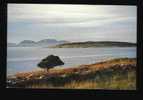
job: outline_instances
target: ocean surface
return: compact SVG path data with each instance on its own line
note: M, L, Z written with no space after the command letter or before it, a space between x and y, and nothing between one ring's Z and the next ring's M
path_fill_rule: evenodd
M136 57L136 47L112 47L88 48L51 48L33 47L8 47L7 54L7 75L12 75L18 72L24 72L34 70L38 68L37 65L41 60L42 59L52 54L60 57L61 59L65 64L60 67L75 67L82 64L90 64L102 61L109 59L125 57L131 58Z

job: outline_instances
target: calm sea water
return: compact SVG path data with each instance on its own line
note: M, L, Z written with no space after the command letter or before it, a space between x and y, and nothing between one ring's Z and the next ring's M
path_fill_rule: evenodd
M7 74L10 75L14 74L18 72L22 72L34 70L34 69L38 68L36 64L40 62L40 60L49 55L52 54L59 56L64 62L65 64L62 66L60 67L76 67L77 65L84 64L89 64L99 62L105 60L115 58L126 57L133 58L131 57L136 57L136 47L122 47L98 48L58 48L54 49L50 48L30 47L8 47L7 56Z

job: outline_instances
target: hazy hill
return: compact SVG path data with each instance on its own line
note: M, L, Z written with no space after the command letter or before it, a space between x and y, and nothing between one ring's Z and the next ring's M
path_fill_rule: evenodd
M66 43L57 45L52 47L53 48L75 48L82 47L80 48L94 47L129 47L136 46L136 44L135 43L123 42L108 41L100 41L96 42L90 41L86 41L88 42L78 42Z
M20 42L17 46L36 46L36 42L31 40L24 40Z
M59 44L67 43L67 41L60 41L53 39L44 39L39 41L38 40L37 45L46 46L58 45Z
M41 47L39 46L46 47L56 45L62 44L65 43L69 42L67 41L62 41L64 40L59 41L54 39L44 39L36 42L31 40L24 40L17 44L9 43L8 44L8 48L9 46L14 47L18 47L16 46L21 47L30 47L37 46Z
M16 43L7 43L8 48L9 47L12 47L17 46Z

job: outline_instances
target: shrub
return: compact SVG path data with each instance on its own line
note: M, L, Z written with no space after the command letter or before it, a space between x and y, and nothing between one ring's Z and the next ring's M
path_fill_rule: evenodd
M38 63L38 67L47 69L47 71L51 68L52 68L59 65L64 65L64 63L58 56L50 55L46 57L47 58L42 59L40 63Z

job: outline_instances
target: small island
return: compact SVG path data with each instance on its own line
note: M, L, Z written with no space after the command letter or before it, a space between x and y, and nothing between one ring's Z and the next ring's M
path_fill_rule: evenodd
M82 48L97 47L135 47L136 45L136 43L123 42L109 41L95 41L97 42L93 41L89 41L85 42L77 42L65 43L54 46L51 46L51 48Z

